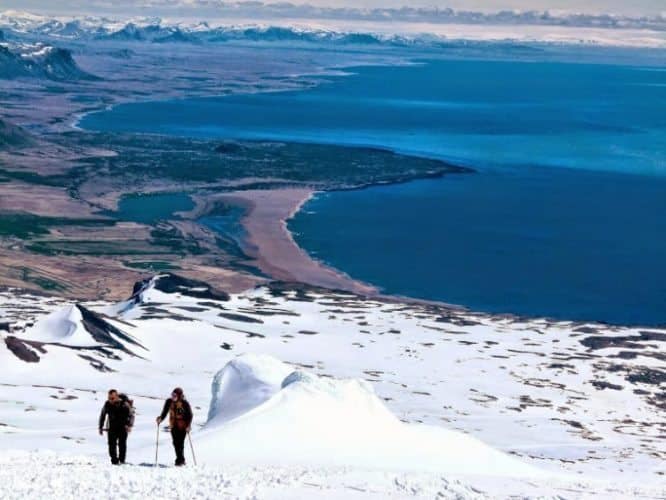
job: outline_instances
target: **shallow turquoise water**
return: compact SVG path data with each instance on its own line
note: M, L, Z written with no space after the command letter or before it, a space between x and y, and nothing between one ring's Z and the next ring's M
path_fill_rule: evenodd
M665 68L574 63L450 60L408 67L365 67L308 91L124 105L107 112L88 116L81 125L98 130L128 130L204 137L263 138L382 146L462 163L478 170L477 174L322 195L309 203L290 223L298 242L312 254L357 278L379 285L389 292L459 303L478 310L626 323L666 324L666 73Z

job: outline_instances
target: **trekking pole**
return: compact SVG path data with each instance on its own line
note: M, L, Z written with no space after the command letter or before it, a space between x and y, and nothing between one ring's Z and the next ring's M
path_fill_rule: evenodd
M156 442L155 461L155 467L157 467L158 463L158 459L159 439L159 430L160 432L159 424L157 424Z
M192 441L190 432L188 430L188 437L191 449L193 460L195 466L197 465L195 453Z

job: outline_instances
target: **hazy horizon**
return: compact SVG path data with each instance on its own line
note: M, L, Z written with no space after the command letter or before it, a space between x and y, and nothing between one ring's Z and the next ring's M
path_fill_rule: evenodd
M556 14L610 14L634 17L647 16L666 16L666 6L662 0L637 0L629 4L621 0L590 0L583 6L575 0L414 0L407 5L405 0L309 0L304 2L295 1L291 3L296 14L302 6L339 9L398 9L402 7L421 8L432 8L474 11L489 13L506 10L521 11L546 11ZM205 17L213 15L218 11L225 15L234 10L234 2L225 2L218 0L103 0L84 1L80 0L63 0L56 3L49 0L4 0L0 6L0 10L12 9L40 14L59 15L85 15L96 14L133 16L138 15ZM263 5L259 2L245 2L241 5L246 10L253 8L259 13L268 6L290 7L288 3L267 2Z

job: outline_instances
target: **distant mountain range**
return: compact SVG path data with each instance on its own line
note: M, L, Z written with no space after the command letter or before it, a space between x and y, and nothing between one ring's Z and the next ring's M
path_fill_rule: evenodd
M281 19L299 19L383 21L503 25L534 25L609 28L645 28L662 31L666 29L666 17L664 13L651 16L632 16L600 13L552 12L545 10L505 10L490 12L431 7L365 8L339 7L335 8L285 2L274 3L254 2L217 2L209 0L190 0L188 4L198 4L195 11L207 19L223 20L226 24L238 19L263 21ZM139 18L123 22L105 17L54 18L15 11L0 12L0 24L16 30L58 34L62 36L80 36L84 34L109 34L122 30L125 24L163 26L167 24L157 17ZM205 22L185 27L185 31L205 31L208 26ZM182 27L187 26L183 23L177 24Z
M25 23L15 19L0 16L0 23L9 34L8 39L24 40L31 36L40 39L47 37L64 40L85 40L166 43L194 43L244 41L265 42L284 41L321 42L358 44L372 44L387 43L403 45L408 43L413 44L416 40L394 35L383 35L367 33L343 33L334 31L317 29L309 30L275 26L229 27L212 27L205 23L188 26L163 24L160 19L136 20L120 25L102 19L95 21L88 19L64 22L52 20L37 25Z
M158 43L178 42L185 43L222 42L234 40L261 41L289 40L306 41L327 41L347 43L405 43L404 39L388 34L369 34L365 28L362 32L284 27L284 19L304 19L306 26L308 19L334 20L338 19L361 20L379 23L386 21L398 21L409 23L451 24L462 25L543 26L618 29L647 29L655 31L666 31L666 16L636 17L605 15L577 14L555 15L548 12L529 11L525 12L505 11L493 13L486 13L445 9L404 8L398 9L331 9L287 4L262 4L258 2L247 2L255 7L244 4L234 4L233 14L224 18L225 7L221 6L216 12L226 25L214 21L190 23L166 21L158 17L148 17L119 20L101 17L53 18L12 11L0 12L0 27L8 32L8 38L45 37L74 40L148 41ZM256 25L230 25L233 20L243 18L244 9L249 9L244 19L256 19ZM262 5L260 17L250 15L250 10L256 10L256 4Z

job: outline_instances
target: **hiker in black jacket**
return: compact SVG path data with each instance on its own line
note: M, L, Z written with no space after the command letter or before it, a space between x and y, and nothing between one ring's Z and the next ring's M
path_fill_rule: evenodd
M176 456L175 466L185 466L184 445L187 434L190 430L193 417L192 409L185 397L182 388L175 388L172 392L171 397L165 401L161 415L157 417L156 421L159 426L169 413L169 424Z
M127 439L128 435L132 428L133 422L133 413L131 405L128 401L121 399L117 390L113 389L108 392L108 398L103 407L99 419L99 434L103 435L105 421L108 416L108 425L107 432L109 453L112 465L125 464Z

